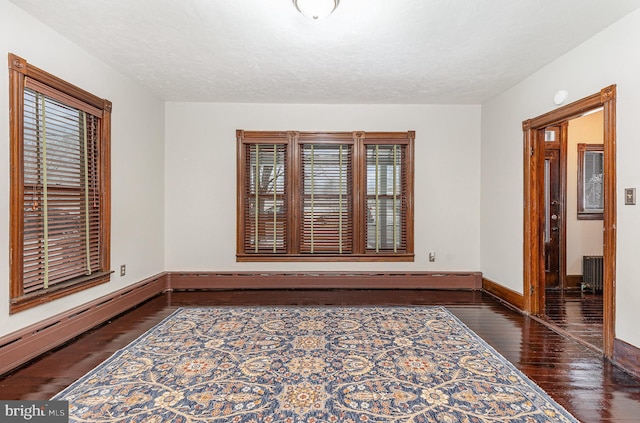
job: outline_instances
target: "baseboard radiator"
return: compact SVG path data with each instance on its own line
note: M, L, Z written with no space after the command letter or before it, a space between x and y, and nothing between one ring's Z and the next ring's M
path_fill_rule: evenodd
M583 256L583 271L582 290L603 291L603 256Z
M482 274L478 272L370 272L366 273L316 272L284 273L272 272L169 272L168 289L179 291L184 290L248 289L459 289L482 290Z
M136 306L166 290L166 274L152 276L152 277L72 309L66 311L7 335L0 337L0 375L3 375L25 363L106 321Z
M0 377L36 357L102 323L142 303L148 299L167 291L195 290L242 289L330 289L334 288L403 289L461 289L478 290L482 289L482 274L478 272L458 272L360 273L300 273L240 272L236 273L202 272L164 272L127 287L9 334L0 337Z

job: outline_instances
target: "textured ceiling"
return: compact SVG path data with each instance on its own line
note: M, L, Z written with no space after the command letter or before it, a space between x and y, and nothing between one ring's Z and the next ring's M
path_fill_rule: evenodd
M308 20L298 13L290 0L10 0L15 4L107 63L169 101L284 103L422 103L477 104L499 94L640 6L639 0L343 0L333 15L322 21Z

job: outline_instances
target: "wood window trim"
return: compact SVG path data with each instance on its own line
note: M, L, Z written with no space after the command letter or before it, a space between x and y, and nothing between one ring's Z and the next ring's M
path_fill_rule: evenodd
M237 130L237 228L236 261L241 262L414 262L414 203L413 199L414 185L414 147L415 131L401 132L366 132L360 131L344 132L252 131ZM361 186L366 179L366 145L383 144L398 144L406 147L406 188L407 194L405 215L406 235L406 248L394 254L384 251L375 252L367 251L364 229L358 222L362 222L362 214L364 197L360 195L353 195L353 252L348 254L300 254L290 249L287 254L267 254L245 253L245 227L243 190L246 182L245 166L247 158L245 148L246 144L286 144L289 160L296 163L300 162L300 154L295 147L309 143L320 143L325 144L333 143L355 145L360 143L361 149L355 148L353 152L354 158L353 192L359 192L367 187ZM288 190L296 193L300 192L300 182L297 173L298 165L288 165L287 176L289 183ZM287 206L289 210L297 210L300 206L300 197L296 195L289 195ZM287 245L298 245L300 241L298 230L287 232ZM295 217L288 216L288 226L296 226L298 222Z
M584 172L585 158L585 152L598 152L604 154L604 148L603 144L591 144L579 143L577 146L578 157L577 176L577 220L604 220L604 212L594 212L584 208L585 184L585 176Z
M110 148L112 103L88 92L32 65L17 55L8 53L9 78L10 128L10 217L10 313L15 313L92 287L110 281L110 226L111 219L110 180ZM29 85L35 85L40 89L47 90L46 95L68 102L73 106L85 104L84 108L94 113L100 113L101 121L101 128L99 140L100 162L99 166L101 210L100 219L101 242L99 254L101 267L90 276L78 278L53 286L47 290L24 295L23 286L23 276L24 186L24 160L23 149L24 127L24 89Z

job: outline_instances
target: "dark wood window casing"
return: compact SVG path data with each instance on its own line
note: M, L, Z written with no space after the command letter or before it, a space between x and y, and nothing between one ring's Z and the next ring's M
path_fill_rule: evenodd
M10 216L10 312L14 313L108 281L110 276L110 132L111 102L95 96L28 63L24 59L9 53L11 175Z
M237 137L237 261L414 261L413 241L414 131L402 132L282 132L237 130Z

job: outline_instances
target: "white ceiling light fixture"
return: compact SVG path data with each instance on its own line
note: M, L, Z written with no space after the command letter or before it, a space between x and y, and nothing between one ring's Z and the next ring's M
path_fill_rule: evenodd
M340 0L292 0L298 11L306 17L314 20L326 18L338 7Z

